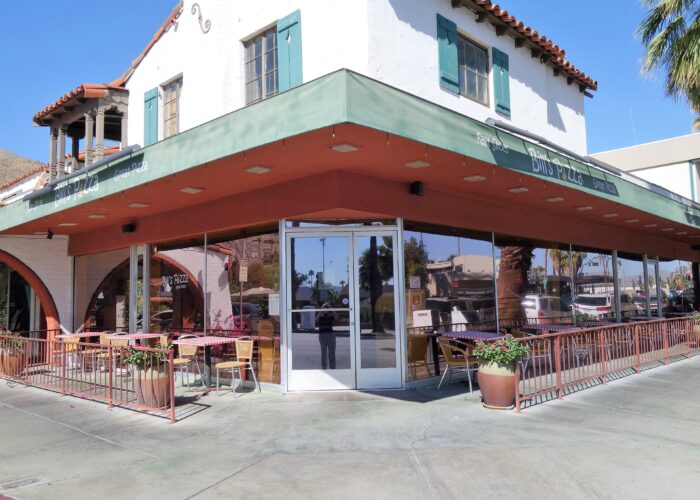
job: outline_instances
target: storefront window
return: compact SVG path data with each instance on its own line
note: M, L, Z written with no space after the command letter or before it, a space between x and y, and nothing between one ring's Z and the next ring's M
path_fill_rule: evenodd
M234 235L214 236L209 239L207 247L207 294L208 328L209 334L229 336L253 336L256 346L254 362L259 381L277 384L281 383L280 360L280 299L279 238L277 231L261 231L254 235Z
M659 261L659 270L661 281L661 287L666 297L666 306L663 313L687 313L695 310L694 297L694 291L692 275L692 264L686 261L672 260L672 261Z
M616 317L615 285L613 275L612 254L601 251L573 248L573 254L580 262L573 276L574 286L574 310L578 324L586 321L614 321ZM625 293L621 297L621 317L625 318L637 314L632 298L629 294Z
M45 329L45 319L39 305L32 288L20 274L4 263L0 263L0 330L6 330L22 332Z
M129 327L129 248L77 257L75 261L75 317L76 330L81 328L86 331L128 331Z
M618 277L621 299L627 300L631 297L634 308L627 306L629 309L628 317L637 316L646 316L647 307L646 302L646 288L644 272L643 257L629 254L620 253L618 257ZM623 311L626 306L622 303Z
M585 252L571 252L568 245L546 244L536 243L514 238L496 237L497 284L498 294L499 324L502 329L516 327L526 321L532 322L539 321L568 322L573 320L571 276L577 273L585 258Z
M422 226L406 222L404 234L404 251L408 345L407 350L410 380L431 376L432 364L436 342L426 335L433 331L469 329L496 330L496 320L493 251L490 233L480 233Z

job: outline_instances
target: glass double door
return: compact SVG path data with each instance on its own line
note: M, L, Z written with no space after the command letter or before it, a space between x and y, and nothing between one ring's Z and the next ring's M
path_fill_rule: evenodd
M401 376L397 276L396 231L339 231L324 233L288 233L286 238L287 260L287 273L288 377L288 389L295 390L372 389L401 387Z

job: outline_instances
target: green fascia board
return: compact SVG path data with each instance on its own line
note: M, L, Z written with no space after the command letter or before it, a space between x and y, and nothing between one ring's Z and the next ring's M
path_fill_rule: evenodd
M58 184L56 189L31 201L22 200L0 208L0 232L61 210L81 205L213 161L267 144L337 124L351 123L379 130L477 159L490 164L539 178L616 202L680 223L700 227L700 211L689 203L680 202L629 181L585 164L512 134L493 127L349 70L339 70L278 95L220 117L147 147Z

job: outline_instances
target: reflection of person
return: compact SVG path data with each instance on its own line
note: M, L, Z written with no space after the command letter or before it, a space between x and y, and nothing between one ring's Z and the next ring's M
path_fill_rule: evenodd
M331 370L336 368L336 356L335 358L336 342L335 335L333 329L333 324L336 319L336 314L332 311L325 311L321 310L316 316L316 322L318 326L320 347L321 347L321 356L322 368L326 369L330 366ZM332 306L327 302L322 305L322 309L328 309Z

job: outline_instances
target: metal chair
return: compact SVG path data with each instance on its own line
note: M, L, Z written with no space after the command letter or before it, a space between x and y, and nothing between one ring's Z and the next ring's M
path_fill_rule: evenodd
M242 380L242 369L247 369L251 371L255 383L261 393L261 388L256 376L255 371L252 364L254 341L248 337L242 337L235 340L236 354L236 360L218 363L215 365L217 382L217 391L219 390L220 382L220 371L231 369L231 390L235 393L235 371L238 370L240 379Z
M439 345L446 363L446 369L442 376L437 389L439 390L446 376L448 376L448 384L451 380L452 372L466 372L468 378L470 393L473 391L472 384L471 373L477 371L479 366L479 362L477 358L469 355L469 347L465 344L455 339L449 339L442 336L439 340Z

